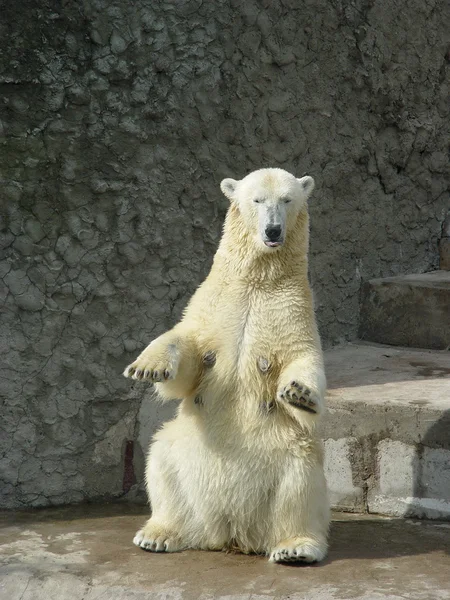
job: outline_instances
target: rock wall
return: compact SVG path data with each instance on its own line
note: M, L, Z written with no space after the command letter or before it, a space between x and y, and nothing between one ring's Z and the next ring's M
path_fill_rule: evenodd
M437 265L437 240L448 203L449 75L449 11L445 0L398 2L391 0L312 0L116 1L20 0L1 3L0 109L1 233L2 260L0 269L2 310L0 383L3 402L0 425L2 506L35 506L130 494L142 476L143 444L162 417L172 411L142 400L145 387L125 380L120 372L146 343L174 323L193 291L209 270L227 205L218 188L223 176L240 177L258 167L275 166L316 177L317 189L311 203L312 230L311 271L322 335L326 345L356 336L360 282L374 276L429 270Z

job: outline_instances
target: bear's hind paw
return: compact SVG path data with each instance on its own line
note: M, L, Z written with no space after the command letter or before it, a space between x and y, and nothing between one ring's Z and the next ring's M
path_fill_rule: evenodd
M284 563L300 562L307 563L312 563L321 561L326 555L326 543L319 543L313 539L303 538L292 538L280 543L270 554L269 562Z
M166 531L157 529L147 525L141 530L137 532L132 542L137 546L145 550L152 552L176 552L181 550L186 546L183 546L180 540L176 535L170 534Z

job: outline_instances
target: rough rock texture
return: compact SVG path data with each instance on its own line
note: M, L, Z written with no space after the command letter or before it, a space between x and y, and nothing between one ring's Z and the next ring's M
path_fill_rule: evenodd
M311 267L322 334L327 345L356 335L360 281L372 278L437 267L437 241L448 202L449 58L448 36L450 17L445 0L398 2L387 0L346 2L322 0L220 1L105 1L2 0L1 4L0 117L2 327L0 384L3 396L1 427L1 501L4 506L45 505L123 493L142 472L142 449L135 443L133 471L131 440L136 440L143 386L133 390L120 373L137 351L176 320L191 293L206 274L219 238L226 205L217 187L222 176L238 177L260 166L278 166L315 177L318 186L312 201L312 250Z

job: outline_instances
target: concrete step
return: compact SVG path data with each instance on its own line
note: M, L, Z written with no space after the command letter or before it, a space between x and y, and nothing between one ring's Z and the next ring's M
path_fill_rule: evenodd
M410 516L450 520L450 352L412 349L369 344L363 342L335 348L325 353L328 383L328 411L323 424L326 455L326 473L333 506L339 510L377 513L396 516Z
M429 273L374 279L364 284L362 288L362 296L359 337L364 340L387 344L421 348L444 349L450 346L450 271L441 270Z
M5 600L324 600L444 600L449 598L449 582L448 571L450 548L449 524L383 518L370 515L337 515L331 526L329 555L324 562L310 566L270 564L266 557L225 552L186 551L172 554L146 552L134 546L131 541L137 529L141 527L149 515L146 507L84 505L86 506L5 513L0 531L0 599Z

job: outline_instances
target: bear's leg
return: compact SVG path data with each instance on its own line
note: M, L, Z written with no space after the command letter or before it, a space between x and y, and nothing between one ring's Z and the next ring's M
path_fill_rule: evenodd
M330 516L325 477L321 461L316 459L312 461L310 457L292 459L286 469L277 491L273 507L273 524L271 537L272 543L268 550L270 562L303 562L310 563L320 561L327 555L327 539Z
M163 399L173 399L186 397L192 393L198 382L202 366L202 360L192 331L180 325L162 335L147 346L134 362L125 369L124 376L139 380L147 380L157 385L158 392Z
M183 518L181 511L185 504L181 496L175 473L171 467L171 462L168 454L171 450L169 442L157 441L152 444L147 460L146 473L147 494L152 508L152 515L141 530L137 532L133 540L134 544L146 550L157 552L175 552L188 547L188 541L181 538L180 534Z
M173 552L188 548L218 550L223 548L228 540L227 522L221 516L220 496L215 488L214 475L218 466L211 463L210 453L204 449L202 441L190 432L188 424L174 422L170 423L170 431L164 429L157 434L160 438L154 442L149 453L146 470L147 491L152 509L152 516L136 535L133 541L136 545L144 549L156 552ZM166 434L170 439L163 439ZM176 439L179 431L181 436Z

